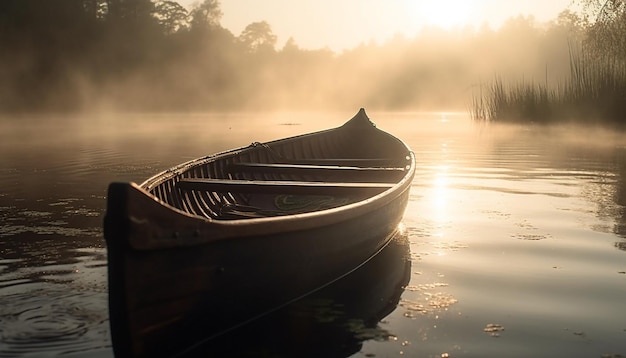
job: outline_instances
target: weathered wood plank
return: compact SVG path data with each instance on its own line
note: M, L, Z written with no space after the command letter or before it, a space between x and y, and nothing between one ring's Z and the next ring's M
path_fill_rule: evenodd
M212 179L198 178L187 178L181 180L176 184L178 188L185 190L198 190L220 192L254 193L265 194L289 194L312 195L342 195L349 196L363 194L374 195L392 187L394 184L373 182L361 183L337 182L314 182L292 181L265 181L243 180Z
M283 164L293 164L316 165L348 166L355 167L387 167L398 164L398 158L302 158L298 159L282 158L278 158L276 163Z
M230 167L242 170L262 171L273 172L281 171L296 172L316 172L320 173L329 172L359 172L371 174L372 173L391 173L404 172L405 169L401 167L368 167L352 166L330 165L299 164L271 163L253 163L241 162L231 164Z
M308 180L312 177L319 181L360 182L395 182L404 175L405 169L398 167L368 167L325 165L293 164L271 163L254 163L243 162L231 164L229 168L232 173L250 173L256 175L277 175L303 176Z

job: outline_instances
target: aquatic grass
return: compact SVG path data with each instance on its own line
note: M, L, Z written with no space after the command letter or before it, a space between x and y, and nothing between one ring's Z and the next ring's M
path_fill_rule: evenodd
M487 85L480 84L480 93L473 96L470 112L474 120L493 121L523 121L543 123L566 120L574 120L592 122L607 122L617 124L626 124L626 61L615 57L597 55L584 51L576 50L570 47L570 73L568 78L550 85L547 80L543 83L531 80L522 80L515 83L506 83L501 77L496 75L493 81Z
M626 124L626 61L612 56L596 56L583 52L570 55L571 77L567 91L567 99L569 104L578 109L579 113L596 120L602 120Z
M494 80L490 84L485 87L481 85L480 94L472 99L472 107L471 111L473 119L483 120L515 121L529 119L542 121L549 120L552 112L552 104L558 99L557 92L549 89L546 85L537 83L532 81L523 81L507 86L501 76L496 76Z

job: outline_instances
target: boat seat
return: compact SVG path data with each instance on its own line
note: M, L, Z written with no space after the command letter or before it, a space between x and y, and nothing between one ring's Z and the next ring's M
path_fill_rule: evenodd
M331 165L291 163L258 163L238 162L230 164L230 167L237 168L250 168L256 170L274 170L317 171L341 171L352 172L356 171L365 172L404 172L405 168L401 167L378 167L346 165Z
M400 177L404 176L405 168L399 167L370 167L350 166L328 165L295 164L273 163L252 163L240 162L229 164L229 171L235 173L279 174L317 176L321 179L328 180L335 178L345 181L366 181L395 182Z
M398 158L320 158L291 158L285 157L265 143L255 142L250 146L254 147L264 149L276 163L291 164L302 164L325 165L356 166L379 166L377 167L389 166L395 163L398 163ZM407 162L410 156L406 156Z
M281 158L275 158L275 164L314 165L345 166L352 167L389 167L397 165L399 162L397 158L320 158L308 159L304 158L300 159L295 159L279 157Z
M284 194L317 195L352 196L365 195L376 195L394 186L390 183L370 182L363 183L339 182L315 182L293 181L270 181L248 180L213 179L203 178L184 178L176 183L176 187L182 190L198 190L214 192L223 192L261 194Z

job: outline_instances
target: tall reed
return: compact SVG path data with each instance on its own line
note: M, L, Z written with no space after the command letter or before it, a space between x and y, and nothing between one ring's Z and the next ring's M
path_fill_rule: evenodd
M626 124L626 60L613 57L595 55L588 52L574 49L570 45L570 72L569 77L550 86L547 81L540 83L524 80L511 84L505 84L503 79L496 75L493 81L484 87L481 83L479 95L473 95L470 113L475 120L492 121L512 121L549 122L567 120L575 120Z

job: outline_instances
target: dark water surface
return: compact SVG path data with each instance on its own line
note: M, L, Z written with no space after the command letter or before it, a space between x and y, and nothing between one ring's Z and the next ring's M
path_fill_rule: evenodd
M418 167L402 231L383 255L352 277L220 341L219 352L252 356L391 357L615 357L626 355L626 145L625 134L592 128L474 125L464 113L368 113L378 126L400 137L416 152ZM339 125L354 113L301 114L153 115L82 116L77 118L29 117L0 119L0 357L44 357L61 354L79 357L111 357L107 307L106 251L101 231L108 182L127 180L140 182L158 172L183 161L230 148ZM382 305L372 297L386 297Z

